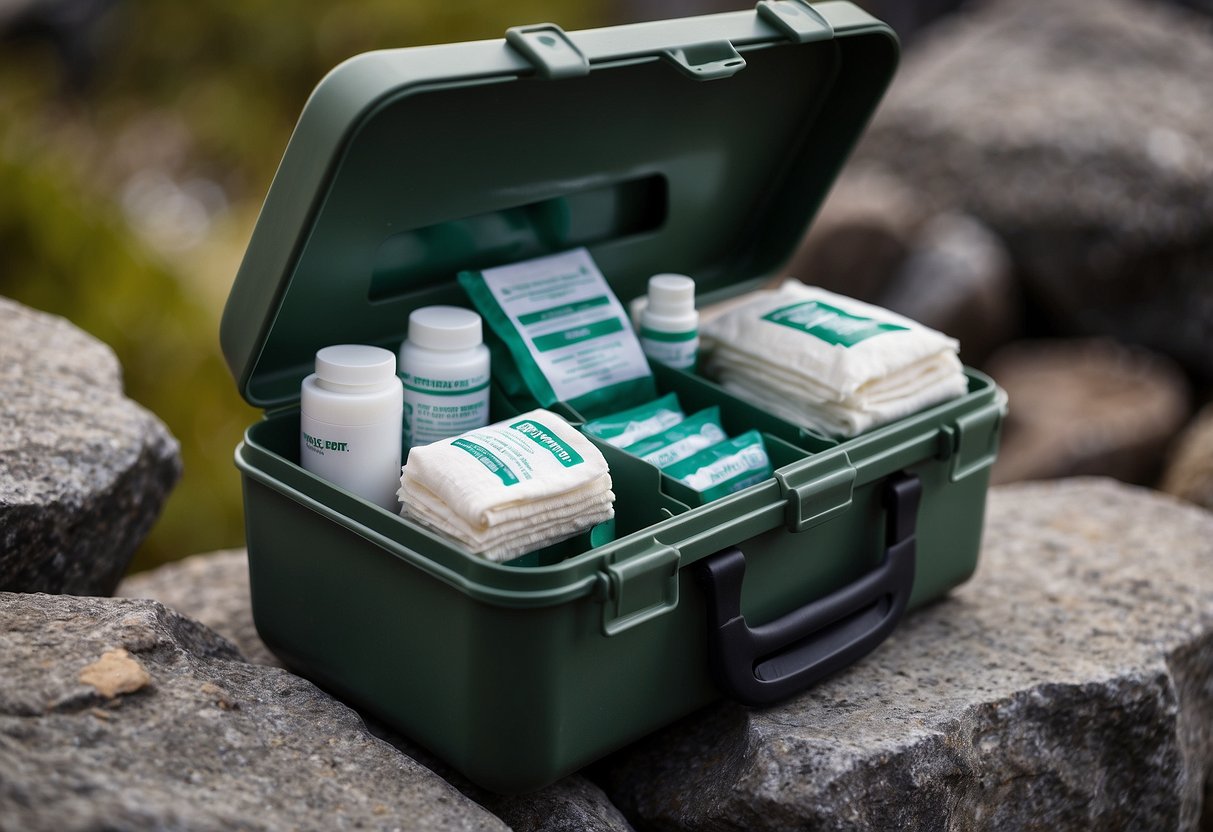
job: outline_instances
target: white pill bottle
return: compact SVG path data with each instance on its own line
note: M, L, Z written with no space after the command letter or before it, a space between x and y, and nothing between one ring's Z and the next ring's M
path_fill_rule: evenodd
M316 353L315 372L304 379L301 390L301 422L300 457L303 468L367 500L392 511L399 509L396 493L400 485L402 448L403 389L396 372L396 359L391 351L377 347L357 345L337 345L323 348Z
M404 440L407 449L457 435L489 424L489 397L490 353L483 343L482 322L478 314L465 308L450 306L429 306L410 312L407 337L399 349L399 373L404 386Z
M699 317L695 307L695 284L691 278L681 274L660 274L650 277L648 284L647 302L639 316L641 347L648 358L674 368L693 370L696 364L699 343L698 332Z

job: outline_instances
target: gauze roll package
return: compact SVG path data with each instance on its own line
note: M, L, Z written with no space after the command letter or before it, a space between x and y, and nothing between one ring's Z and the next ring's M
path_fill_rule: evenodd
M473 552L491 560L505 560L570 537L614 516L610 472L600 450L557 414L539 409L448 439L411 449L401 479L402 516L445 534Z
M701 333L704 348L709 354L706 371L731 392L755 402L786 420L830 435L850 437L966 393L967 383L955 340L890 311L788 279L776 290L756 292L753 298L704 323Z

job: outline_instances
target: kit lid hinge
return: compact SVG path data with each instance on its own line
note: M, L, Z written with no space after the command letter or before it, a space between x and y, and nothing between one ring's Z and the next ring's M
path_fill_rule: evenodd
M526 58L534 67L540 77L551 80L588 75L590 69L587 57L571 40L559 25L551 23L536 24L512 27L506 31L506 42Z
M805 43L833 38L834 32L830 23L805 0L760 0L756 5L757 16L795 43Z

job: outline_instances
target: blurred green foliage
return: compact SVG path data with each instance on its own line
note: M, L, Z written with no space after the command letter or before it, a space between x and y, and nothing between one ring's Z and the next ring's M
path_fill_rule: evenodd
M512 3L363 0L338 4L311 0L291 4L207 2L183 4L130 0L116 4L90 35L95 56L84 88L72 88L52 46L38 42L15 43L0 51L0 294L63 316L112 346L123 364L128 394L161 417L180 441L186 472L132 567L145 568L192 553L243 544L240 483L230 457L243 429L259 415L240 400L218 349L217 328L223 302L259 206L306 96L326 71L345 58L366 50L500 36L508 26L550 20L572 29L605 23L601 3L524 0ZM133 185L150 172L159 183L205 182L222 195L195 237L156 237L156 202L147 211L150 230L131 212Z

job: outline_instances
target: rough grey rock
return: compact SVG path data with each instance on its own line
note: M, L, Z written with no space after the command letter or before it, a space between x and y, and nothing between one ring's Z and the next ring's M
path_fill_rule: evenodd
M482 802L516 832L633 832L633 828L600 788L582 776L574 774L534 794L517 797L487 796Z
M1012 339L1018 333L1020 300L1009 257L1000 239L979 221L962 214L942 214L929 221L915 239L909 256L876 302L881 305L954 337L960 341L962 359L968 364L980 364L995 348Z
M1165 450L1191 413L1187 379L1166 356L1100 339L1017 341L992 356L986 367L1008 394L1010 409L992 479L994 483L1082 475L1103 475L1141 484L1153 482L1162 468Z
M434 774L369 734L356 714L309 683L283 670L244 663L235 648L218 634L151 601L0 593L0 830L75 832L116 829L260 830L313 829L426 829L505 830L504 824L465 798Z
M1160 484L1161 490L1208 509L1213 509L1213 405L1207 405L1184 431L1177 441Z
M0 590L111 594L135 550L159 514L168 493L180 475L178 444L159 420L123 395L120 366L109 348L62 319L34 311L0 297L0 421L5 427L0 439Z
M251 662L280 667L280 663L259 638L252 617L246 551L232 550L195 556L126 578L118 588L119 595L154 599L201 622L230 639ZM366 725L376 735L440 775L466 795L490 810L517 832L629 832L633 829L597 786L576 774L533 794L508 798L479 789L430 753L368 716Z
M1063 331L1082 334L1108 334L1165 351L1209 379L1213 374L1213 282L1206 278L1213 265L1213 72L1213 20L1175 5L1124 0L995 0L938 23L914 44L857 154L857 164L879 164L896 171L928 211L959 210L976 216L1003 238L1017 268L1039 302Z
M151 570L127 576L118 587L115 594L127 597L153 599L206 625L234 643L246 659L252 663L280 667L281 663L260 639L253 621L246 550L241 549L195 555Z
M1103 480L1074 480L994 489L978 575L949 598L909 617L889 641L855 666L783 704L763 710L717 705L619 754L610 763L606 790L638 828L668 830L1017 829L1192 829L1213 819L1206 790L1213 781L1213 515L1160 495Z
M862 300L876 302L908 255L921 226L930 216L910 189L894 175L875 165L848 168L848 174L839 179L787 267L786 272L808 284L818 286Z
M498 795L476 786L444 762L388 726L372 718L366 718L367 727L379 737L441 776L466 796L480 804L507 823L514 832L636 832L626 818L598 786L580 774L573 774L536 792L515 796Z

